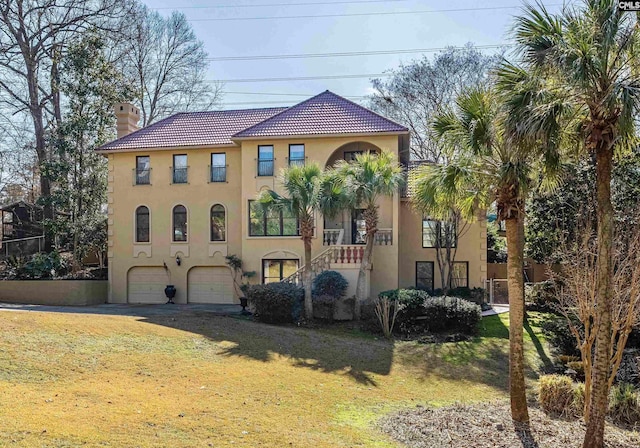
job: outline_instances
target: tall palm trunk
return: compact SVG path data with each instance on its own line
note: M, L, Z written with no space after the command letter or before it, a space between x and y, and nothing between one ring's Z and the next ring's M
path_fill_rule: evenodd
M613 209L611 201L611 190L612 154L608 142L602 142L596 149L597 227L597 242L596 313L596 338L591 398L586 415L588 419L583 448L602 448L604 444L604 425L608 405L610 362L612 348L611 333L612 291L612 252L613 230Z
M305 296L304 300L305 316L307 320L313 320L312 285L312 271L311 267L312 253L313 221L313 217L300 220L300 231L304 245L304 260L303 283Z
M511 411L513 421L528 428L529 422L524 371L523 337L524 317L524 281L523 270L524 228L524 212L518 211L515 216L505 220L506 222L508 286L509 306L509 324L510 360L509 367Z
M365 240L366 242L357 281L356 292L356 301L354 309L355 320L360 320L361 316L361 306L363 301L367 299L366 295L368 278L367 272L371 269L372 261L372 257L375 235L377 231L378 215L377 206L371 206L366 208L363 214L364 216L366 233Z
M304 239L304 246L305 268L303 274L303 280L305 296L304 298L305 312L305 316L308 321L313 319L312 289L312 280L311 259L312 253L310 240Z

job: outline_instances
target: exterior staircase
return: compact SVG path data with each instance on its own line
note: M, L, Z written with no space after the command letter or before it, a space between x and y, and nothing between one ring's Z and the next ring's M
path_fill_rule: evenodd
M323 251L312 259L310 263L311 267L311 276L312 280L318 275L326 270L355 269L359 269L364 253L364 245L348 245L342 244L344 236L344 230L341 229L329 238L332 244ZM303 274L306 266L303 266L288 277L282 280L283 282L295 284L303 286ZM328 238L325 235L325 244Z

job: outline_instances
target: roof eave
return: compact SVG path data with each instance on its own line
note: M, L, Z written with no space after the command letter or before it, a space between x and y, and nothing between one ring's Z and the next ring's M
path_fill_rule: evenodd
M312 134L287 134L271 136L232 136L231 140L235 142L258 140L288 139L293 138L316 138L339 137L377 136L402 135L408 135L410 131L406 130L404 131L367 132L349 133L334 133Z
M240 146L234 142L230 143L218 144L194 145L165 146L151 147L130 148L124 149L96 149L95 152L99 154L127 153L134 152L159 151L167 151L180 150L197 149L220 148L237 148Z

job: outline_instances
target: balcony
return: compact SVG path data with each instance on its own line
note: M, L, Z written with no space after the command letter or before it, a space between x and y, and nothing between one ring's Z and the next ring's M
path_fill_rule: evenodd
M304 166L305 164L305 158L303 157L301 158L290 158L288 161L288 163L290 167L297 166Z
M214 183L215 182L226 182L227 167L225 166L211 166L209 167L210 175L210 182Z
M151 168L143 169L137 169L133 168L133 185L150 185Z
M188 184L188 167L171 167L172 179L172 184Z
M323 234L323 246L341 246L345 244L344 241L345 233L344 229L324 229ZM393 245L393 229L389 228L380 228L376 233L374 239L374 245L383 246L389 246ZM356 238L352 236L352 241L356 241ZM356 244L356 246L365 246L362 244Z
M274 172L274 159L263 159L257 161L257 176L273 176Z

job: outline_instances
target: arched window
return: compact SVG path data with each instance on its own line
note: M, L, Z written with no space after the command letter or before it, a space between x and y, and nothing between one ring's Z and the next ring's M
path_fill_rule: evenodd
M150 242L150 222L149 218L150 216L148 207L144 206L140 206L136 209L135 216L135 242Z
M211 207L210 214L210 225L211 233L210 237L211 241L226 241L226 214L224 206L216 204Z
M173 208L173 241L187 241L187 211L185 207L181 205L178 205Z

